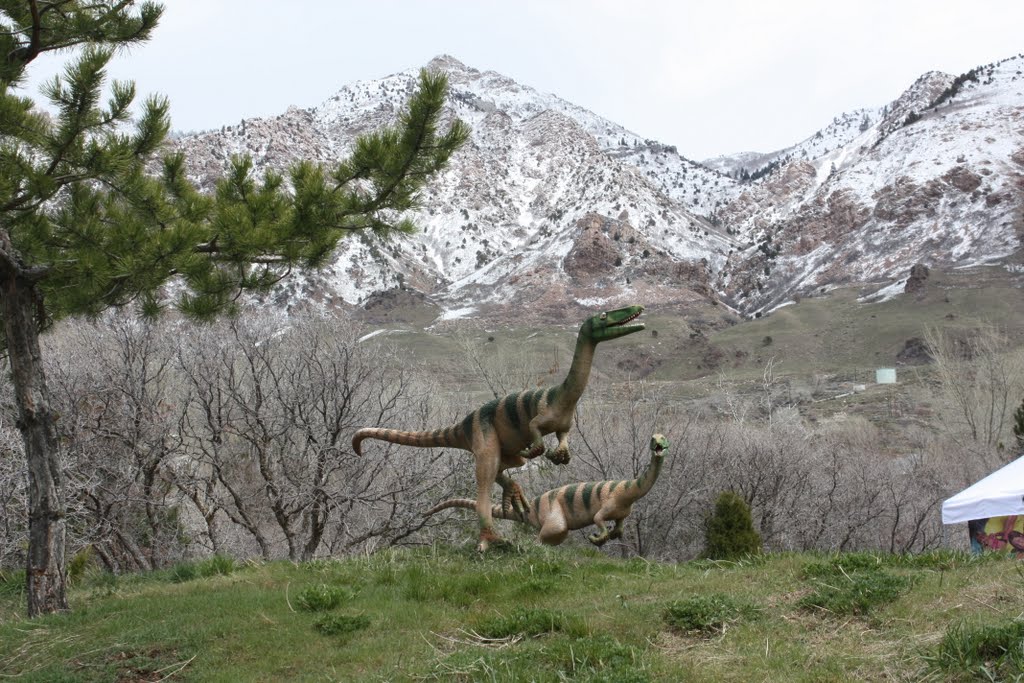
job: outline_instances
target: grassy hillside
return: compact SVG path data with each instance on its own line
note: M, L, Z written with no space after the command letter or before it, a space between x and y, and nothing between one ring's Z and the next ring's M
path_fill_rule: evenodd
M721 373L738 378L759 378L767 361L774 358L777 374L808 377L815 373L839 373L865 381L874 381L874 368L895 366L907 340L922 336L926 327L966 331L983 324L998 324L1014 339L1024 342L1024 297L1020 297L1024 276L994 267L979 267L945 273L934 271L920 291L871 304L874 288L843 288L784 307L759 319L740 322L722 306L697 306L685 315L660 310L656 305L649 306L643 318L648 331L602 345L594 361L597 373L615 379L643 377L653 381L677 384L698 380L716 380ZM567 321L564 325L500 326L461 321L427 333L413 324L397 324L372 327L402 332L379 337L402 348L408 357L434 366L464 358L467 341L490 356L513 355L526 350L540 357L535 367L539 375L557 365L559 381L571 358L579 321ZM456 363L451 368L461 380L473 379L472 368Z
M0 584L0 676L25 681L263 681L482 680L679 681L1008 680L1024 675L1021 564L999 556L976 558L948 553L907 556L777 554L734 563L699 561L675 565L613 559L592 551L542 548L530 545L500 548L481 559L471 549L432 548L385 552L352 560L236 566L219 558L144 576L87 575L71 592L73 613L23 621L18 581Z

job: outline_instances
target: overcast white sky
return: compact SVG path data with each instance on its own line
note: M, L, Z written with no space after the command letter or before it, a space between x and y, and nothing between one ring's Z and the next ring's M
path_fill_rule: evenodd
M421 65L444 52L477 69L497 71L527 85L574 102L641 135L677 146L681 154L697 160L738 150L771 151L794 143L815 132L842 111L891 102L924 71L939 70L956 74L1024 51L1024 0L862 0L857 2L734 0L372 0L165 0L166 13L152 40L119 59L111 74L135 80L140 94L159 92L171 97L173 125L177 130L201 130L283 112L288 105L317 106L349 81L373 79ZM56 69L52 60L36 70L42 74Z

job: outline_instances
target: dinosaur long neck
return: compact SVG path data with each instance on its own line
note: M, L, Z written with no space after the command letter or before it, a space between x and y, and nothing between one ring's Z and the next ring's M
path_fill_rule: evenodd
M664 460L664 456L652 456L651 460L648 466L636 481L639 491L639 496L641 497L647 494L657 479Z
M562 384L562 391L561 396L566 400L574 404L579 399L587 385L589 379L593 357L597 345L581 330L578 337L572 363L565 379Z

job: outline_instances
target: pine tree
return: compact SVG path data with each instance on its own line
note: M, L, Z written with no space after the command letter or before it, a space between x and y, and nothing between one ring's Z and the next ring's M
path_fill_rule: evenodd
M149 97L133 119L134 83L114 82L104 105L105 69L115 51L148 40L164 8L155 2L7 0L0 9L0 141L0 351L7 351L13 381L29 479L28 615L32 616L67 609L64 546L65 527L59 468L59 443L42 365L39 332L70 314L95 315L108 308L139 302L145 314L155 314L170 303L199 320L230 310L240 291L266 290L293 269L322 266L342 236L361 229L380 234L413 229L399 214L413 207L423 183L440 169L468 136L468 128L458 120L440 134L437 123L448 87L444 74L421 73L419 87L396 126L359 138L349 159L330 170L302 162L291 168L288 180L270 171L256 179L249 158L236 158L212 197L200 194L188 180L181 155L156 159L170 126L166 98ZM53 117L41 112L20 89L29 66L41 53L73 50L64 74L45 85L44 94L57 110ZM162 287L172 276L182 283L182 295L173 303L162 298Z
M761 552L761 537L754 528L750 509L746 502L734 492L726 491L719 495L713 512L705 520L705 549L702 556L709 559L734 559Z

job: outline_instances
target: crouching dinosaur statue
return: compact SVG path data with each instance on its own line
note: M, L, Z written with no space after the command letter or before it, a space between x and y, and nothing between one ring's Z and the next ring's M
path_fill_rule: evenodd
M492 515L497 518L523 522L538 530L541 542L550 545L557 545L563 542L571 530L581 529L593 524L597 526L598 531L588 536L588 540L599 547L609 540L621 538L624 519L630 514L634 503L649 492L660 472L668 446L668 440L661 434L654 434L650 442L651 460L647 468L636 480L613 480L571 484L547 491L534 499L525 515L516 510L508 510L498 506L493 506ZM429 516L448 508L475 508L475 501L468 499L452 499L439 504L423 514ZM605 524L614 520L614 526L610 530Z
M361 456L361 442L369 438L402 445L422 447L450 447L471 451L475 459L477 490L475 506L478 514L480 527L478 550L482 552L499 537L493 530L491 491L493 484L498 483L503 489L502 506L525 514L527 503L523 490L503 471L526 464L528 460L544 455L557 465L569 462L568 436L577 403L587 385L597 344L643 330L643 323L631 324L644 310L643 306L636 305L591 316L580 326L571 367L561 385L516 393L490 401L465 417L461 422L445 429L419 432L379 428L363 428L355 432L352 442L354 452ZM546 450L543 437L551 432L556 434L558 445L552 450Z

